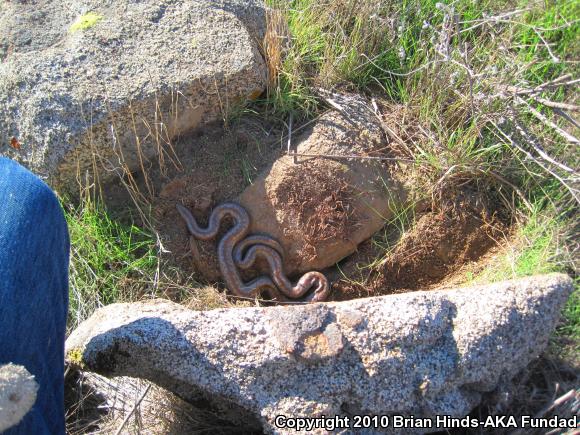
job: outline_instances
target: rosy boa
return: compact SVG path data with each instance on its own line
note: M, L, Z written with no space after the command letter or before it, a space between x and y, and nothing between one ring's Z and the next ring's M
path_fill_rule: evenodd
M209 240L216 237L223 219L228 216L234 219L235 223L233 227L229 229L219 242L217 251L220 270L226 285L234 295L246 297L255 297L266 291L274 301L287 302L301 298L308 293L313 286L315 290L301 300L308 302L318 302L326 300L330 292L330 287L327 279L322 273L313 271L306 273L293 285L283 272L282 252L283 248L278 242L269 236L257 234L248 236L250 224L250 218L247 212L241 205L231 202L225 202L212 209L207 228L201 228L190 211L181 204L177 204L177 210L184 220L191 235L201 240ZM245 270L250 268L259 257L266 260L271 270L271 276L261 276L247 283L243 282L238 271L238 267Z

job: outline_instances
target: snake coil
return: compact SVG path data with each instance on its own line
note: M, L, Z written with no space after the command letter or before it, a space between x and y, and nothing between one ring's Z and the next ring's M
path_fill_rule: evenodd
M217 251L219 268L226 285L234 295L246 297L255 297L266 291L274 301L285 302L300 299L309 302L318 302L326 300L330 291L330 287L327 279L322 273L313 271L306 273L293 285L283 272L283 265L282 258L283 248L278 242L269 236L260 234L248 235L250 224L250 218L247 212L241 205L231 202L227 202L219 205L212 210L207 228L200 227L191 212L181 204L176 205L178 212L184 220L191 235L201 240L210 240L216 237L223 219L228 216L234 219L234 225L219 241ZM248 270L260 257L266 260L270 269L271 276L262 276L244 284L237 268ZM312 293L308 294L313 287Z

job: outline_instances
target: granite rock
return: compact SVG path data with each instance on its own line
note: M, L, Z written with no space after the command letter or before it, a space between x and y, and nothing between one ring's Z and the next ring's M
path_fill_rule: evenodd
M33 406L36 400L38 389L38 385L34 378L26 368L22 366L9 363L9 364L0 365L0 433L9 428L18 424L21 420Z
M380 121L370 102L360 95L335 93L326 98L334 105L334 109L324 114L307 130L296 139L295 149L298 156L284 155L278 159L244 190L238 199L251 216L251 232L268 234L280 242L284 249L284 269L290 275L315 269L320 270L333 265L354 252L360 243L369 238L384 226L407 199L408 189L394 163L374 159L386 156L384 151L387 145Z
M331 303L260 308L221 309L203 312L191 311L171 302L160 300L139 303L111 305L100 309L72 333L66 345L69 362L107 376L128 376L148 379L190 401L205 400L259 420L268 433L285 433L289 430L275 426L276 415L307 417L364 414L391 416L395 414L428 417L436 415L465 416L479 403L483 394L503 385L543 351L559 317L560 311L572 289L571 278L561 274L551 274L466 288L425 291Z
M149 168L149 159L159 158L161 163L170 161L172 139L210 121L226 117L230 107L244 99L257 97L265 88L267 71L258 47L265 33L265 10L260 0L165 0L161 1L97 0L48 0L39 2L0 2L0 72L0 154L16 159L56 185L66 187L92 170L95 162L101 179L111 178L112 174Z

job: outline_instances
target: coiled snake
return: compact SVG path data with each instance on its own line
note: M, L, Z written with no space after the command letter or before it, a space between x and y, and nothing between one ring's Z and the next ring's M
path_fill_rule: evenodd
M201 228L189 210L181 204L177 204L177 210L186 223L189 233L200 240L209 240L216 237L223 219L228 216L234 219L235 223L219 241L217 251L219 265L221 273L226 285L234 295L246 297L256 297L265 291L269 293L271 298L279 302L284 302L301 298L313 288L315 290L306 296L302 301L313 302L324 301L328 296L330 288L327 278L321 273L313 271L306 273L293 285L283 272L282 252L283 248L277 241L266 235L248 235L250 224L250 218L246 210L238 204L231 202L227 202L219 205L212 211L207 228ZM249 269L259 257L266 260L271 270L271 277L261 276L247 283L243 282L237 269Z

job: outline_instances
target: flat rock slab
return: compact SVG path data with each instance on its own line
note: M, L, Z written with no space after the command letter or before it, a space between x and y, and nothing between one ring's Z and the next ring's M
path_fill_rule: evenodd
M286 429L275 426L276 416L305 417L363 414L380 415L400 414L426 418L434 415L465 416L479 403L482 394L509 380L543 350L572 289L571 279L560 273L467 288L410 293L332 303L264 308L223 309L204 312L193 312L173 303L161 300L139 303L110 305L99 310L72 333L66 343L67 359L72 363L107 376L129 376L148 379L192 402L201 398L237 414L256 417L268 433L287 433Z
M170 162L172 138L205 123L225 116L230 107L242 99L259 95L266 85L266 67L257 47L265 32L265 12L260 0L139 1L113 0L10 2L0 1L0 71L0 154L8 155L24 163L36 172L61 185L73 181L96 163L106 166L100 175L104 179L124 170L147 169L149 159L158 156Z

